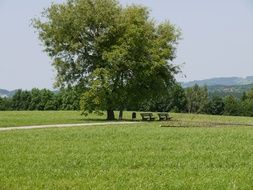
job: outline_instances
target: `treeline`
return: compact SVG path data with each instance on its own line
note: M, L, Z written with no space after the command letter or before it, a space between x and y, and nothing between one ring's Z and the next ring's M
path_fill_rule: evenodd
M201 87L197 85L186 89L183 89L180 85L176 84L165 93L160 95L152 100L141 103L140 105L137 100L135 105L126 105L126 110L133 111L143 111L164 112L171 111L176 112L221 115L246 116L253 116L253 89L247 92L246 91L240 99L233 96L228 96L224 97L220 96L209 96L207 87ZM25 90L17 90L13 97L7 98L0 98L0 111L13 110L80 110L80 100L81 94L72 88L61 90L58 92L53 92L47 89L39 89L35 88L29 91Z
M197 85L193 86L195 87L188 88L185 90L185 94L187 101L187 106L186 108L187 112L192 113L198 113L216 115L221 115L242 116L253 116L253 89L247 92L244 92L241 98L238 98L234 96L224 96L226 97L218 96L210 96L208 93L207 87L200 87Z
M160 96L146 104L143 105L140 109L143 111L156 111L160 112L167 111L190 113L204 114L217 115L245 116L253 116L253 89L247 92L244 92L241 98L234 96L220 96L209 94L207 87L201 87L197 85L189 88L183 89L180 85L176 85L168 91L168 93Z
M27 90L17 90L13 96L8 98L0 98L0 111L17 110L17 111L28 110L80 110L80 98L82 93L77 92L77 90L70 88L58 91L59 92L53 92L47 89L39 89L35 88L29 91ZM126 110L133 111L165 111L163 112L172 110L176 112L186 112L185 105L186 107L186 102L185 91L180 85L176 85L169 89L167 93L163 94L160 94L160 96L155 98L150 101L140 103L137 99L135 103L136 104L126 105Z
M53 92L47 89L42 89L42 90L35 88L29 91L27 90L17 90L13 97L7 98L1 98L0 96L0 111L15 110L19 111L22 110L78 110L80 109L79 100L80 95L76 91L72 89L68 89L62 90L58 92Z

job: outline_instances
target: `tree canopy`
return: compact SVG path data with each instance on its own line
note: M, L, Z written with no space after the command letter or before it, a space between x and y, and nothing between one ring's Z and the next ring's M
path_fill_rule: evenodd
M39 34L40 40L44 43L45 50L52 59L54 68L56 69L56 86L61 88L73 86L84 91L81 100L81 107L85 113L103 110L107 110L108 115L108 119L114 119L113 109L123 111L126 105L139 104L144 101L147 101L167 91L170 86L175 82L174 75L179 71L178 67L172 64L173 59L175 58L176 46L180 37L180 31L173 25L166 21L162 23L158 23L151 18L149 11L146 7L134 5L123 7L115 0L69 0L65 3L61 4L53 4L44 11L41 18L34 19L33 24Z

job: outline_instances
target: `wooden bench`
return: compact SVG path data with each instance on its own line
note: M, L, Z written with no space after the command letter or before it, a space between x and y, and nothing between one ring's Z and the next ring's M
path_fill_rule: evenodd
M143 121L149 121L147 120L151 121L156 119L155 118L152 113L140 113L141 116Z
M170 117L168 113L158 113L159 120L169 120L173 117Z

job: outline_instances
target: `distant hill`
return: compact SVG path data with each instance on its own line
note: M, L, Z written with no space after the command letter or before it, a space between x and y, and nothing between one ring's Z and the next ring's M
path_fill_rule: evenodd
M203 85L210 86L219 86L219 85L223 86L227 86L244 85L248 85L253 83L253 76L249 76L245 78L237 77L228 77L214 78L202 80L198 80L187 82L183 82L181 83L184 88L191 87L197 84L200 86L205 86Z
M222 96L222 97L231 95L236 97L239 98L243 95L243 92L246 92L252 89L253 89L253 84L250 84L246 85L230 85L232 86L219 85L207 86L208 90L210 96Z
M187 82L185 82L181 83L184 88L193 87L196 83L200 86L207 86L210 97L211 96L217 95L218 96L226 96L231 95L240 98L243 94L243 92L251 90L253 87L253 76L249 76L245 78L237 77L226 77L214 78L202 80L198 80Z
M0 89L0 97L10 97L14 95L16 91L17 90L9 91L4 89Z

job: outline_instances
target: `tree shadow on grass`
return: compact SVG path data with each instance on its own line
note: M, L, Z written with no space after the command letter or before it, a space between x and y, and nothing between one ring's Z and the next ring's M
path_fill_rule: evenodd
M79 119L78 121L83 122L137 122L152 123L157 123L162 121L157 120L153 120L151 121L147 120L135 119L136 120L128 119L117 120L119 119L111 120L109 120L101 118L81 118L83 119Z

